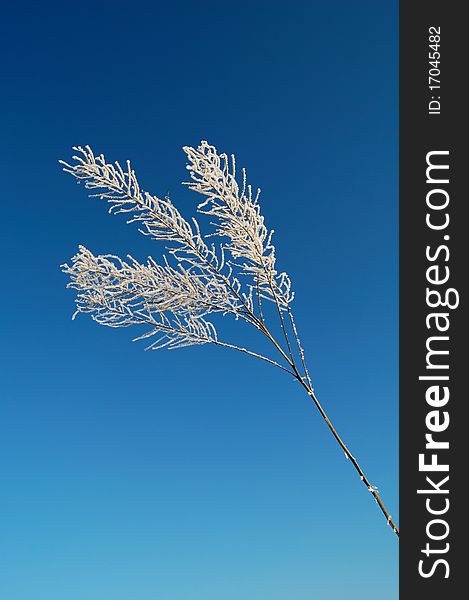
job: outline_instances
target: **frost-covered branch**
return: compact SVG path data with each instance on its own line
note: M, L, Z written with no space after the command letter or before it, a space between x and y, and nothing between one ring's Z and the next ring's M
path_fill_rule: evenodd
M260 188L254 194L251 185L247 184L246 169L241 170L241 187L236 178L236 162L233 154L229 160L227 154L218 154L214 146L209 145L206 141L202 141L198 148L184 147L189 161L187 167L191 176L191 181L186 183L189 188L207 197L198 207L199 212L211 216L216 229L214 234L228 239L223 248L229 251L236 265L240 267L244 273L250 275L253 280L252 286L258 290L260 297L272 300L276 297L282 308L286 308L293 300L294 295L291 289L291 280L285 272L277 273L275 248L272 242L273 230L268 231L259 204Z
M83 181L86 188L95 192L90 196L106 200L111 204L109 213L124 213L129 216L127 223L139 223L141 233L155 240L169 242L168 253L173 256L177 263L198 271L200 277L210 280L215 276L227 289L231 295L244 309L237 314L248 321L253 304L251 289L243 293L240 281L233 273L233 268L226 262L224 250L220 248L218 254L214 245L208 246L202 235L197 221L194 217L191 223L183 217L168 197L162 199L143 190L128 160L125 169L117 162L113 164L107 162L103 154L96 156L89 146L83 147L78 146L73 148L78 154L73 157L74 165L61 161L65 171L71 174L79 181Z
M142 264L129 255L126 260L112 255L96 255L81 245L69 264L62 265L62 270L71 278L67 286L76 290L76 313L85 313L98 323L112 327L144 326L145 330L136 339L149 341L148 349L168 348L173 349L191 345L210 344L239 351L285 371L301 384L324 419L331 433L386 517L387 522L398 536L398 529L381 500L376 487L370 483L357 461L335 429L315 394L291 308L294 296L288 274L278 271L272 230L267 230L259 203L260 190L254 193L248 184L245 169L241 170L241 181L237 182L235 158L219 152L204 140L197 148L185 147L191 179L186 185L206 198L198 207L199 213L209 216L214 232L204 237L196 219L186 220L167 196L163 199L143 191L128 160L124 169L119 163L108 163L103 155L95 155L89 147L76 147L72 164L62 162L65 169L97 197L110 203L109 213L126 213L129 223L137 223L141 232L152 239L165 243L167 254L160 265L152 257ZM241 344L220 339L215 323L217 317L238 319L250 325L270 343L274 356L264 355ZM206 237L221 237L220 245L207 244ZM282 332L281 342L277 341L276 329Z
M141 264L129 256L127 262L113 255L96 256L81 245L79 252L72 258L71 265L66 264L61 267L70 277L69 287L77 290L77 312L88 313L96 322L112 327L123 327L145 324L152 328L138 339L145 339L162 333L164 344L172 348L217 341L217 333L214 325L204 317L211 312L236 313L237 308L224 288L215 280L207 283L183 268L177 270L166 264L161 266L149 257L147 264ZM159 337L158 342L152 342L152 347L161 347Z

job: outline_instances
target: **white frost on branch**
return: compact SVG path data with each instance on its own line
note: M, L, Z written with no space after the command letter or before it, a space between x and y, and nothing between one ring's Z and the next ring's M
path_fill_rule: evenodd
M156 240L169 242L168 253L174 257L176 263L196 270L200 276L208 281L215 277L227 288L233 300L244 307L244 317L253 307L252 292L250 288L244 291L240 282L233 272L233 268L225 259L224 249L220 248L218 254L214 244L208 246L201 233L197 221L193 218L191 223L183 217L168 197L162 199L141 189L135 173L128 160L125 169L117 162L113 164L107 162L103 154L96 156L89 146L82 147L78 146L73 148L78 154L73 157L74 165L61 161L65 171L74 176L79 182L83 181L86 188L95 191L91 196L107 200L111 205L109 213L126 213L130 217L127 222L140 224L140 232Z
M189 188L207 197L198 207L198 211L213 218L213 223L216 227L215 235L228 238L229 242L223 247L231 253L237 266L254 279L255 287L263 298L276 301L283 310L292 302L293 296L290 279L286 273L277 273L276 266L275 248L272 242L273 231L266 228L259 204L260 188L254 195L251 185L247 184L246 170L242 168L241 187L236 180L236 162L233 154L230 160L226 154L218 154L216 148L203 140L198 148L184 147L189 161L188 168L192 181L185 183Z
M144 235L167 243L167 253L176 266L158 264L150 257L146 264L141 264L129 256L128 262L111 255L95 256L82 246L70 265L63 265L63 270L72 278L69 286L77 290L77 312L87 313L99 323L113 327L124 327L136 324L150 325L150 331L142 337L151 337L159 333L163 334L151 347L168 346L172 348L184 345L213 342L221 344L210 317L213 313L230 314L236 319L240 318L262 331L263 325L262 299L274 300L279 310L286 310L293 297L289 277L284 273L278 274L275 267L275 250L258 204L259 194L253 195L244 170L241 189L235 179L235 162L233 156L231 171L225 154L218 155L214 147L203 141L197 149L185 147L192 179L188 186L207 197L198 211L215 218L216 231L212 235L228 238L229 242L218 247L205 241L196 219L186 220L168 197L162 199L143 190L128 160L124 169L119 163L109 163L102 154L96 156L90 147L73 147L76 152L72 164L60 161L64 169L91 191L91 196L106 200L110 205L109 213L126 213L129 223L137 223Z
M87 313L97 322L111 327L146 326L145 332L137 338L150 340L149 348L178 348L191 345L210 343L239 351L269 363L287 372L297 380L306 391L325 420L332 434L379 505L393 531L399 536L397 528L379 496L378 489L369 483L358 463L336 431L315 395L290 305L294 298L288 274L278 272L271 231L266 228L259 204L259 189L254 195L243 168L241 185L237 183L235 158L220 153L203 140L197 148L185 147L191 179L186 185L206 198L198 207L199 212L209 216L216 231L210 235L224 238L220 247L208 246L195 219L190 222L183 217L168 197L161 199L142 190L129 161L124 170L119 163L108 164L103 155L95 156L90 147L75 147L74 164L62 163L65 171L71 174L96 196L110 202L110 212L128 213L130 222L137 222L143 234L169 244L167 250L174 266L165 258L161 266L150 257L144 265L128 255L127 262L113 255L94 255L82 245L69 264L62 265L63 271L71 278L68 287L76 289L76 313ZM274 347L279 361L246 348L220 340L212 319L216 314L243 320L256 328ZM274 302L283 340L278 342L262 305L265 299Z
M204 317L213 312L236 312L225 289L215 279L208 285L199 277L182 268L177 271L168 265L160 266L150 257L145 265L128 256L129 263L113 255L96 256L81 245L79 251L72 259L71 265L66 264L61 267L70 277L69 287L77 290L77 312L88 313L96 322L112 327L126 327L132 325L150 325L150 330L138 339L149 338L161 333L157 341L152 342L151 348L166 346L171 348L217 341L217 334L214 325Z

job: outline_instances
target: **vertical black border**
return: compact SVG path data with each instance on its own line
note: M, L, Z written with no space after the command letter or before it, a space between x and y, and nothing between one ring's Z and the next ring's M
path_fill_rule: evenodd
M466 503L464 491L465 459L468 453L463 440L469 436L466 431L465 406L469 401L464 379L465 372L469 370L469 354L465 340L467 328L464 318L466 300L469 221L465 219L468 193L464 188L464 180L469 172L467 143L469 103L465 100L469 29L463 17L464 2L432 1L422 2L400 2L400 532L400 600L420 598L427 600L462 598L467 593L464 537L465 519L463 513ZM450 398L447 405L439 411L448 411L450 422L449 429L433 437L449 441L449 448L438 451L438 462L449 464L449 473L419 471L419 454L427 452L427 463L433 451L425 450L426 416L432 408L427 404L425 394L429 381L419 381L419 375L448 375ZM446 346L450 355L440 357L440 364L449 363L449 370L426 370L426 341L436 330L427 328L426 316L434 310L426 305L426 287L443 291L450 286L458 290L461 304L455 309L436 308L449 313L450 325L448 332L439 334L450 336ZM447 149L450 155L434 160L449 163L449 183L432 186L446 189L451 199L447 208L451 222L444 231L431 230L426 223L427 206L426 197L432 185L426 182L427 152ZM441 28L440 49L441 91L429 91L429 30L432 26ZM448 512L441 516L449 525L448 537L438 542L427 538L426 528L432 517L426 509L426 497L434 498L433 508L444 507L446 497L450 503ZM429 284L426 277L427 267L438 263L442 271L448 265L450 272L449 283L437 286ZM448 474L449 479L445 487L450 493L428 496L416 492L431 487L425 480L428 474L437 483ZM423 570L428 574L439 557L448 562L449 574L444 564L439 564L430 578L419 575L419 561L424 560ZM451 254L446 262L444 249L433 263L426 258L427 245L433 257L439 245L447 245ZM429 114L428 106L432 94L441 98L441 114ZM444 549L449 544L448 552L427 556L422 552L428 541L432 548ZM446 526L436 525L430 530L437 535L443 535ZM445 209L436 216L443 218Z

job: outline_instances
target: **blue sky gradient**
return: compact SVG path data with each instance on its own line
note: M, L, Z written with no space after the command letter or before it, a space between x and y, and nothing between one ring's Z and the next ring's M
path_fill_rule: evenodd
M142 343L129 343L135 331L107 329L82 316L72 323L73 297L59 268L82 243L95 253L161 257L161 249L119 218L109 216L102 201L88 199L83 188L61 172L56 160L71 157L71 145L89 144L113 160L132 159L143 187L160 196L168 192L186 216L193 216L198 196L179 185L186 177L183 147L205 139L228 153L234 152L253 185L262 187L262 207L268 226L274 228L279 267L289 272L296 292L294 310L319 398L394 516L398 520L397 255L397 2L343 1L328 2L238 2L28 3L6 9L1 39L3 92L0 98L2 194L1 244L4 288L1 296L3 377L0 410L0 596L6 600L355 600L374 597L397 599L397 543L379 511L299 386L271 367L219 348L198 347L169 352L144 352ZM234 339L241 329L226 321L226 336ZM256 344L255 336L242 332L243 339Z

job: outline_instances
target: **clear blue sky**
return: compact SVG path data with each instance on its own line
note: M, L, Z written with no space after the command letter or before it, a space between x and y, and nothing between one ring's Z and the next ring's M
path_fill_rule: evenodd
M343 1L326 2L202 2L25 3L3 7L1 49L2 280L2 400L0 410L0 596L6 600L338 600L397 599L397 543L379 511L301 390L280 371L226 351L204 347L152 354L129 342L133 332L100 327L84 317L72 322L73 296L59 267L82 243L97 253L131 253L140 259L159 250L95 200L58 169L57 159L70 157L72 144L89 144L114 160L132 158L144 187L161 196L169 191L185 215L192 215L197 198L178 184L186 177L183 147L205 139L236 156L248 169L251 182L263 188L263 211L275 234L279 266L291 273L297 296L294 308L318 394L350 447L382 494L394 518L398 518L397 433L397 2Z

